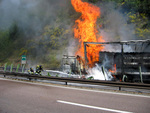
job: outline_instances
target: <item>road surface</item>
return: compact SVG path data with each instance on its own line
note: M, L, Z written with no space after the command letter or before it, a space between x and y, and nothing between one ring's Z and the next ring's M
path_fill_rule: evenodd
M66 87L62 86L36 83L27 82L10 80L0 78L0 113L124 113L133 113L131 112L138 113L149 113L150 111L150 96L139 95L120 93L93 90L83 89L74 88L70 87Z

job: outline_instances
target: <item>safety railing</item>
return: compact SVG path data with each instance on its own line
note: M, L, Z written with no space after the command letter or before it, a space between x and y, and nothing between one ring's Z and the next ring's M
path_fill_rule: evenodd
M50 76L52 77L47 76L33 75L25 73L13 72L4 71L0 71L0 74L3 75L5 76L3 77L9 76L7 75L12 76L25 77L30 80L35 79L49 80L54 81L64 82L67 86L68 83L78 83L83 84L98 85L102 85L107 86L118 87L120 91L121 89L122 88L132 88L141 89L145 89L150 90L150 84L136 83L119 82L110 81L94 80L88 80L76 78L72 78L60 77L54 77Z
M5 73L6 71L13 72L25 72L26 70L24 66L20 66L20 64L19 64L16 66L15 66L12 64L8 65L8 63L5 63L4 66L1 66L0 64L0 70L4 71Z

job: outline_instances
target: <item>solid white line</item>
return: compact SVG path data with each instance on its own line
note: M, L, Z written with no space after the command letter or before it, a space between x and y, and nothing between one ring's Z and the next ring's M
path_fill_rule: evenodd
M113 95L111 94L117 95L130 96L141 97L150 98L150 96L144 95L131 94L123 93L113 92L103 91L93 90L87 89L75 88L69 87L65 86L67 87L63 86L50 85L39 83L34 83L22 81L10 80L11 79L0 78L2 80L10 81L22 83L29 84L37 85L44 86L54 87L68 89L74 90L85 91L91 92L104 93L109 94Z
M134 113L132 112L124 111L112 109L100 107L88 105L76 103L70 102L59 100L56 101L59 103L60 103L72 105L83 107L95 109L101 110L114 112L119 113Z

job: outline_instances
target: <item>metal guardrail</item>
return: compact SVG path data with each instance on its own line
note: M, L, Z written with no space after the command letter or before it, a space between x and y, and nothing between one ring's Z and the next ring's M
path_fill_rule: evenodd
M122 87L125 88L132 88L141 89L145 89L150 90L150 84L136 83L119 82L110 81L94 80L87 80L75 78L71 78L59 77L50 77L46 76L32 75L25 73L9 72L0 71L0 75L1 74L5 75L3 76L6 77L6 75L17 76L21 77L25 77L29 79L29 80L34 79L38 79L47 80L56 81L65 82L66 86L68 82L71 83L79 83L83 84L98 85L102 85L106 86L119 87L119 89L120 91Z
M4 71L15 72L25 72L27 69L24 68L19 66L19 64L17 67L13 67L13 65L8 66L7 63L2 67L0 67L0 70L6 72Z

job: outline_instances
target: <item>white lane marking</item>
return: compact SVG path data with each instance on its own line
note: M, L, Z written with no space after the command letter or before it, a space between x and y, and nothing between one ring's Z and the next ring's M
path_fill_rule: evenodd
M141 97L150 98L150 96L146 95L142 95L132 94L123 93L113 92L104 91L92 90L88 89L74 88L67 86L69 87L65 86L67 87L63 86L50 85L39 83L32 83L23 81L9 80L11 79L0 78L2 80L10 81L22 83L29 84L38 85L42 86L46 86L60 88L68 89L75 90L83 91L94 92L101 93L112 94L117 95L130 96Z
M96 109L101 110L114 112L119 113L134 113L132 112L124 111L112 109L100 107L88 105L76 103L70 102L59 100L56 101L59 103L60 103L72 105L83 107Z

